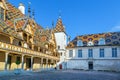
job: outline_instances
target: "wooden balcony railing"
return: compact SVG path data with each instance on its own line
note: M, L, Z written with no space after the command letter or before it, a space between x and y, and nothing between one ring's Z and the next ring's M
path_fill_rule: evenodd
M36 56L49 58L55 60L59 60L59 57L53 56L48 55L37 51L35 51L25 48L13 45L1 42L0 43L0 49L9 51L16 52L23 54L32 55Z

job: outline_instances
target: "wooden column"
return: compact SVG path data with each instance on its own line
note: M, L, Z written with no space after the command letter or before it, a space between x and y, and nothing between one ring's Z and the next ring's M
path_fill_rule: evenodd
M31 72L33 69L33 56L31 56Z
M5 70L7 70L8 58L8 56L9 52L6 52L5 55Z
M24 71L24 54L22 54L22 63L21 67Z

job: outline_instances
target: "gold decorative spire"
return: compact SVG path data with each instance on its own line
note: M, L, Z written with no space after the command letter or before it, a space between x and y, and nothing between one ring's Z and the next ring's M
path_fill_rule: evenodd
M30 8L31 2L28 2L28 17L31 17L31 6Z

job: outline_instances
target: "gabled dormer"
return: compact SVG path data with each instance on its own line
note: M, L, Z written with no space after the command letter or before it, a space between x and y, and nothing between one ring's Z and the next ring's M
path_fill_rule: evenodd
M100 38L99 41L99 43L97 44L101 45L105 45L105 39L104 38Z
M6 12L8 9L6 4L6 0L0 0L0 20L5 20Z
M81 40L77 40L77 46L83 46L83 41L80 39Z
M26 32L32 35L34 34L34 31L31 25L27 24L25 30Z
M31 35L34 35L34 32L35 24L32 20L28 19L25 21L23 28L22 26L22 30L23 30Z

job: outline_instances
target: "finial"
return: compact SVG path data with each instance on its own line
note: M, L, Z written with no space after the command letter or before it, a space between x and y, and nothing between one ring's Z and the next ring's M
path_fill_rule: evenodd
M69 34L68 39L69 42L71 38L71 37Z
M47 25L46 30L49 30L49 27Z
M35 19L35 12L33 8L32 13L32 18Z
M31 17L30 13L31 15L31 7L30 9L31 2L28 2L28 17Z
M61 10L59 10L59 18L61 18Z
M54 29L54 21L52 21L52 26Z

